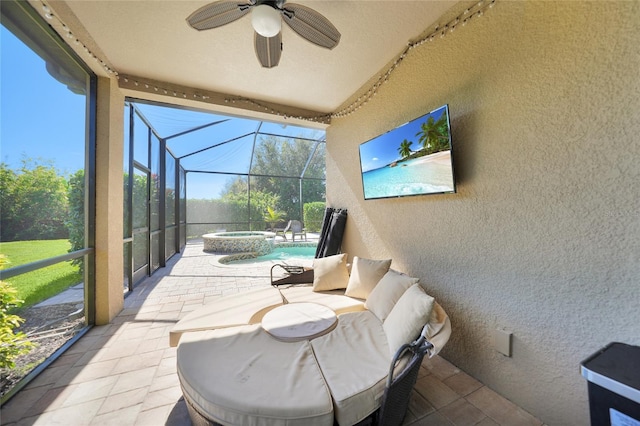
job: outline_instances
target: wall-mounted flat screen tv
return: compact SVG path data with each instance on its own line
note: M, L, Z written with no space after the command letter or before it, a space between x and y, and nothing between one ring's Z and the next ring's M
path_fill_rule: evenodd
M448 104L415 119L375 138L361 144L359 148L364 196L365 200L431 194L456 193L453 167L450 125Z

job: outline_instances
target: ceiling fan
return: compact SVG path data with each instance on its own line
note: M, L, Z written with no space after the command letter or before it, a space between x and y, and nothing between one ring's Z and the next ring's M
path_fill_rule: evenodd
M299 4L289 3L285 5L286 0L250 0L246 3L230 0L220 0L199 8L186 19L189 25L197 30L206 30L219 27L237 20L251 12L252 16L252 25L255 31L254 38L254 45L257 58L263 67L270 68L277 66L279 62L282 50L281 24L283 20L292 30L305 39L319 46L332 50L339 42L341 34L329 20L315 10Z

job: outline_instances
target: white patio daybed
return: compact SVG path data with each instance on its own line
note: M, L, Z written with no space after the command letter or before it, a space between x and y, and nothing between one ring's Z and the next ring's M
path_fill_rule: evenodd
M444 310L425 292L416 279L390 269L391 260L377 261L355 257L350 276L346 264L346 253L314 260L313 284L263 288L221 298L189 314L176 324L170 334L170 344L177 347L177 371L193 424L252 425L334 425L334 421L343 426L356 424L369 416L379 408L394 355L398 348L417 339L422 332L432 345L428 355L433 356L447 343L452 326Z

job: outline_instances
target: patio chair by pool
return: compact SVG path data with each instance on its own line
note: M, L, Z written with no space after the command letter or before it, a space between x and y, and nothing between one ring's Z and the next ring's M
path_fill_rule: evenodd
M283 240L287 241L286 233L288 232L291 225L291 221L290 220L284 228L280 228L278 227L273 229L273 231L275 232L275 236L276 238L279 234L280 235L285 239Z
M297 220L289 220L287 225L283 230L277 229L276 232L276 238L280 233L287 242L287 235L286 237L287 232L291 231L292 235L292 241L296 241L295 240L296 235L299 235L301 240L303 236L305 241L307 240L306 231L303 227L302 223Z
M291 220L290 223L290 229L292 233L292 240L295 241L296 235L300 236L301 241L302 240L303 236L305 241L307 240L306 231L301 222L297 220Z

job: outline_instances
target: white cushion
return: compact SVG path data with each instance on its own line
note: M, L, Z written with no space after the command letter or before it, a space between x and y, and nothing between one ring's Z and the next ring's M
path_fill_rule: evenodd
M260 324L214 330L186 333L182 336L177 351L177 371L184 396L199 412L217 423L224 424L246 425L333 426L333 405L329 391L308 341L292 342L281 342L274 339L262 330Z
M349 275L346 262L347 258L346 252L341 254L320 258L313 259L313 268L314 272L313 289L315 291L323 291L337 289L342 289L346 288L349 280Z
M433 348L429 352L430 356L436 355L443 348L450 338L452 330L450 320L443 308L435 301L431 312L427 332L427 340L433 344Z
M282 296L276 288L270 286L221 297L189 313L174 325L170 332L170 346L177 346L181 336L184 332L207 330L230 327L241 325L260 323L264 314L274 308L283 304Z
M376 315L383 322L389 314L396 303L408 288L417 283L420 279L411 277L393 270L389 270L378 283L371 292L365 303L365 307Z
M384 322L383 327L386 334L390 350L392 356L404 343L410 343L418 337L422 329L429 321L434 302L434 298L426 294L419 284L414 284L408 289L403 294L393 308Z
M345 293L348 296L362 299L366 299L379 281L386 274L390 267L391 263L391 259L379 260L366 259L355 256L353 262L350 275Z
M369 310L339 315L337 327L331 332L310 342L333 398L336 421L341 425L353 425L364 419L379 407L386 383L386 379L392 359L381 322Z
M309 285L294 285L290 287L283 286L279 287L281 293L287 303L304 303L302 302L316 303L327 307L331 309L338 315L344 313L365 310L363 301L358 299L348 297L344 295L344 289L319 292L313 291L313 287Z

